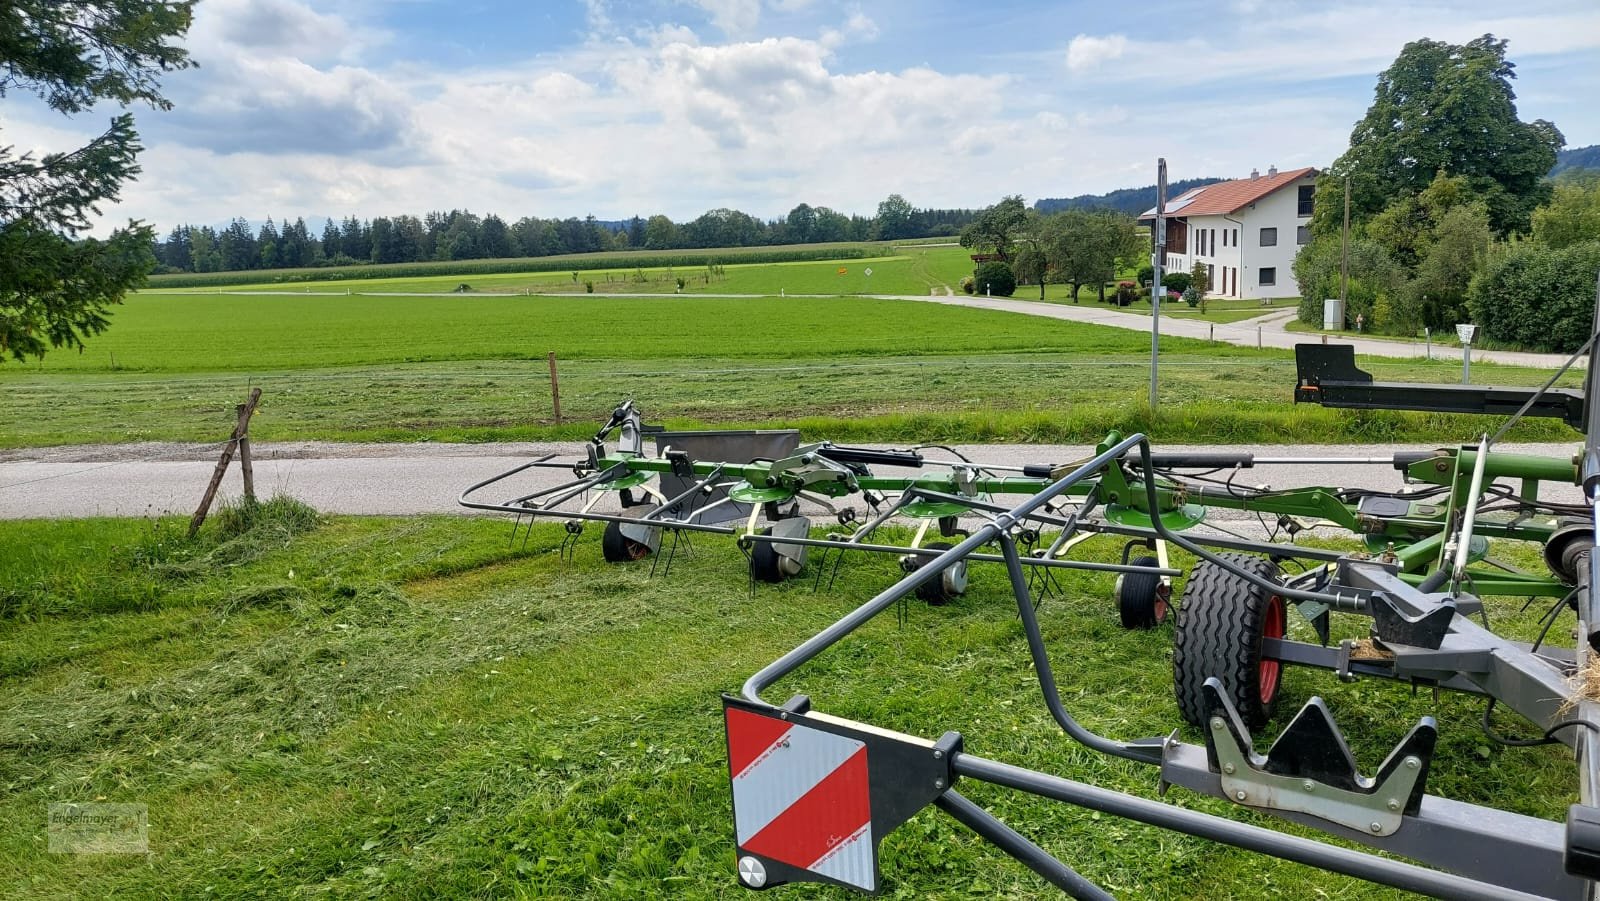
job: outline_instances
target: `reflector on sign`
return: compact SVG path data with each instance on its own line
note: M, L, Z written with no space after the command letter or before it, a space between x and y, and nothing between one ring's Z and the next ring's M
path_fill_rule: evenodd
M783 710L725 695L725 718L740 882L750 888L763 888L794 881L826 882L872 892L878 890L877 842L944 791L949 781L948 757L959 745L959 736L952 732L938 743L806 712L805 699L798 699Z

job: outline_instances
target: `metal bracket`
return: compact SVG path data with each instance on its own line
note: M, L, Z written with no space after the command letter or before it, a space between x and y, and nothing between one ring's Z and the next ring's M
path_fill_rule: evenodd
M1387 645L1404 645L1432 650L1439 650L1457 611L1456 603L1447 600L1421 617L1414 618L1407 616L1386 594L1378 593L1372 596L1369 602L1369 611L1372 617L1378 640Z
M1343 738L1322 700L1315 698L1306 705L1265 756L1254 753L1248 732L1213 678L1206 685L1211 714L1208 718L1207 745L1225 797L1238 804L1261 809L1302 813L1375 836L1390 836L1399 830L1406 814L1418 811L1437 730L1430 718L1424 718L1387 758L1374 779L1360 777Z

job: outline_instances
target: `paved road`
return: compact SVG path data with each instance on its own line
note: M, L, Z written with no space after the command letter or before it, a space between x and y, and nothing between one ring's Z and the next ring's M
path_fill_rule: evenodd
M328 513L401 515L462 512L455 500L462 488L546 453L573 454L578 446L535 443L458 445L335 444L306 442L256 445L255 476L258 494L288 493ZM138 444L0 451L0 518L18 518L152 515L193 512L215 464L216 446ZM1261 465L1237 475L1242 484L1286 487L1329 479L1350 487L1400 488L1399 476L1388 464L1344 465ZM1008 446L961 447L972 458L993 464L1062 463L1083 458L1091 449L1083 446ZM1401 448L1360 446L1238 447L1264 457L1387 458ZM515 485L518 494L565 479L564 470L534 470ZM1504 445L1501 450L1568 457L1576 445ZM225 481L224 496L238 495L240 478L236 466ZM1576 488L1548 493L1548 500L1579 501Z

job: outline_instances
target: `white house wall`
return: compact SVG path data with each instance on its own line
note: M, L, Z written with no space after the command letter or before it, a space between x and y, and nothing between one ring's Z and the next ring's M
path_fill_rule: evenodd
M1238 211L1233 217L1243 222L1239 281L1243 293L1231 295L1251 299L1298 297L1300 292L1292 271L1293 260L1302 246L1298 242L1298 227L1309 225L1310 217L1298 216L1298 188L1303 185L1313 185L1316 179L1307 177L1283 187L1257 202ZM1276 227L1277 241L1275 246L1261 247L1260 230L1264 227ZM1275 270L1275 286L1260 285L1261 270L1268 267Z
M1214 285L1208 296L1244 299L1268 299L1296 297L1300 294L1292 269L1293 260L1302 246L1298 242L1298 228L1309 225L1310 217L1298 215L1298 188L1315 184L1314 177L1308 176L1275 191L1259 201L1228 215L1208 215L1185 217L1188 224L1187 253L1167 253L1163 272L1190 272L1196 261L1214 266ZM1261 247L1261 228L1277 228L1277 241L1275 246ZM1275 285L1260 285L1261 269L1267 267L1274 269ZM1200 233L1206 231L1206 253L1201 253ZM1225 231L1229 237L1224 246Z

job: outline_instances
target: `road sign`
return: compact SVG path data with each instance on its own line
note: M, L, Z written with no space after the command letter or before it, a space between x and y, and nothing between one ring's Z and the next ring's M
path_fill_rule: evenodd
M1463 323L1457 325L1456 329L1458 336L1462 343L1468 345L1472 344L1478 327L1474 324L1469 324Z

